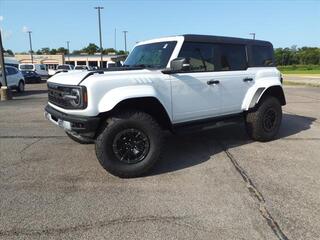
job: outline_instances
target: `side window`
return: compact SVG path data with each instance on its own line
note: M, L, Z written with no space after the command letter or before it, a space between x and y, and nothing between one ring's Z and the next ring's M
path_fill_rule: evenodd
M42 70L46 70L44 66L45 65L40 65L40 69Z
M247 68L247 63L246 50L245 45L227 44L222 44L219 46L220 52L220 57L219 62L220 60L221 71L229 71L242 70L246 70Z
M253 45L252 48L252 59L253 65L257 67L262 66L272 66L274 65L273 60L273 51L272 47L266 46L261 46Z
M190 70L198 72L199 71L215 71L215 64L214 59L215 53L214 46L213 44L201 43L197 43L185 42L183 45L181 50L179 54L179 57L183 57L189 60L190 66Z
M14 75L15 73L15 72L14 68L10 67L7 67L6 70L7 70L7 74L10 75Z

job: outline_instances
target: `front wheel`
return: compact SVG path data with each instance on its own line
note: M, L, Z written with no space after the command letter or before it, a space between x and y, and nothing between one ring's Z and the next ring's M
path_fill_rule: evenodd
M269 96L261 100L261 103L257 109L253 112L248 113L246 116L246 128L249 135L252 139L259 141L269 141L274 139L279 130L281 124L282 118L282 109L279 100L274 97Z
M110 118L106 127L97 138L96 143L96 155L101 165L110 173L117 176L127 178L140 176L149 170L160 157L163 141L163 135L159 124L149 115L143 112L127 112Z

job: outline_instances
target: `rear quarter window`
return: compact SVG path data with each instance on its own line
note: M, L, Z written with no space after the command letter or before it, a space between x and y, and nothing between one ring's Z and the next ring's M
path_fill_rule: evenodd
M273 48L270 46L263 46L253 45L252 48L252 62L253 66L257 67L274 66L273 55Z

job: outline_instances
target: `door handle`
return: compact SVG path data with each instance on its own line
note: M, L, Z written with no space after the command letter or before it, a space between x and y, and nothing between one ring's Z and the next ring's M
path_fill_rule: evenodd
M253 81L253 78L245 78L244 77L243 82L249 82Z
M218 80L211 80L207 81L208 86L209 85L213 85L218 84L221 82Z

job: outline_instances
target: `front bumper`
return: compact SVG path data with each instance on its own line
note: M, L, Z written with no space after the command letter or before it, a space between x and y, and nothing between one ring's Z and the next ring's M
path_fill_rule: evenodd
M48 105L45 108L45 113L44 111L45 118L54 124L62 128L66 131L72 132L82 136L93 138L95 135L98 128L100 124L100 117L88 117L72 115L64 113L61 112Z

